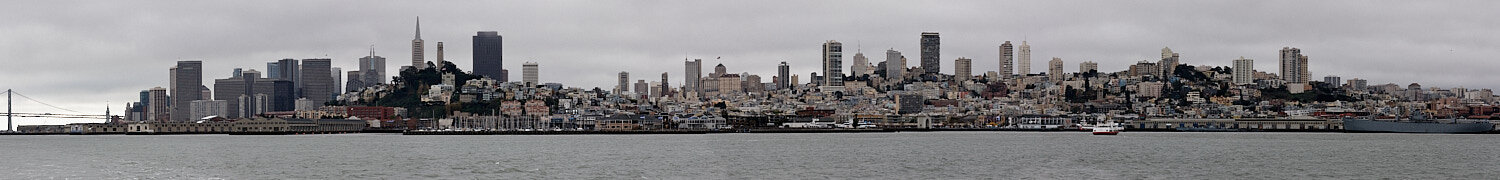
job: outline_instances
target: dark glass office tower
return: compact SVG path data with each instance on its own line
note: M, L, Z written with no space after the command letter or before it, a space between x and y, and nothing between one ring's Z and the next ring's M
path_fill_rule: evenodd
M473 71L475 74L499 80L504 79L508 79L503 72L502 45L502 37L495 31L479 31L476 35L472 37L473 55Z

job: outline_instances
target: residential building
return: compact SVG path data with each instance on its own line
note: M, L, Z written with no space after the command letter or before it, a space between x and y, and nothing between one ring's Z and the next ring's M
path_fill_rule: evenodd
M926 74L938 74L940 69L940 40L939 33L935 32L921 32L920 46L921 66L925 71Z

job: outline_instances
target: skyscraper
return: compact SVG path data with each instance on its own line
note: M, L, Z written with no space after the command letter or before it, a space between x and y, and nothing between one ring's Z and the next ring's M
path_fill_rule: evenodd
M1013 47L1010 41L1006 41L1000 46L999 55L999 71L997 71L1002 78L1007 78L1014 74L1015 69L1013 65L1014 58L1014 54Z
M279 62L267 62L266 65L267 74L267 78L276 79L280 79L279 75L280 70L279 65L278 67Z
M362 87L350 87L353 88L362 88L369 85L380 84L387 82L386 77L387 75L385 65L386 58L379 56L375 56L373 50L370 55L359 59L359 69ZM351 80L355 77L351 76L350 78Z
M668 84L668 72L663 72L661 76L661 80L659 85L660 91L660 96L667 96L667 94L669 94L671 88Z
M692 61L685 61L685 81L684 86L686 90L696 93L701 93L700 82L702 68L702 59L695 59Z
M940 72L940 40L939 33L935 32L921 32L920 46L921 66L925 71L926 74L936 74Z
M1064 69L1064 63L1061 58L1055 57L1049 62L1049 69L1048 76L1051 81L1055 82L1059 82L1063 80L1064 76L1063 77Z
M504 79L505 74L501 72L503 68L502 45L502 38L497 31L479 31L476 35L472 37L473 55L473 70L475 74L495 79Z
M825 80L824 81L826 86L843 86L842 57L842 43L833 40L829 40L823 44L823 72L825 76Z
M906 69L906 64L904 56L898 51L889 48L886 52L886 61L887 65L886 74L887 79L897 80L901 79Z
M619 94L624 94L624 93L629 91L629 76L628 72L621 71L618 75L618 84L616 88L616 93Z
M299 78L302 84L302 96L320 105L325 102L333 100L334 94L334 82L329 75L331 70L331 59L304 59L301 70L304 75Z
M243 72L239 77L214 80L214 99L226 101L227 118L252 117L258 112L279 111L292 110L295 98L292 81L278 79L260 78L259 72L252 70ZM257 96L264 96L264 98L253 98ZM251 105L265 105L263 106L253 106Z
M343 77L342 79L343 72L341 68L337 67L331 67L330 70L330 77L333 83L332 82L333 87L331 92L336 95L342 93L344 88Z
M853 59L853 63L851 66L851 70L850 74L855 77L865 76L869 70L869 64L867 59L861 52L857 52Z
M1254 77L1253 60L1244 58L1242 55L1240 58L1233 61L1232 74L1232 81L1237 85L1243 85L1250 84L1254 83Z
M528 87L533 87L539 85L538 74L539 68L537 63L533 62L524 62L523 65L523 83Z
M1282 79L1287 83L1291 84L1296 83L1307 83L1309 74L1306 66L1308 58L1300 53L1300 49L1296 48L1284 47L1280 52L1281 56L1280 61L1281 66L1280 71Z
M1027 41L1023 41L1019 47L1018 60L1018 72L1022 77L1031 73L1031 50L1029 45Z
M634 86L633 92L638 95L634 96L636 97L643 97L641 96L649 97L649 92L650 90L649 83L647 83L643 80L637 80L637 83L634 84Z
M411 48L412 54L411 67L417 69L421 69L425 68L425 57L424 53L425 49L424 42L420 36L420 18L418 16L415 31L415 37L412 41Z
M775 78L778 78L777 87L783 89L790 88L792 84L790 83L789 79L791 75L790 72L789 65L784 61L778 65L778 76Z
M346 76L347 80L345 82L345 89L341 92L346 92L357 91L367 86L364 83L363 72L357 71L348 71Z
M148 90L149 94L149 102L146 102L146 119L144 120L155 122L161 122L170 121L169 112L169 98L167 89L160 87L155 87Z
M202 76L202 61L178 61L177 66L173 68L172 75L171 94L172 92L171 120L181 122L186 122L194 119L190 117L191 106L190 105L192 101L201 99L203 89Z
M301 66L298 60L292 59L283 59L278 61L277 60L278 75L273 75L276 79L280 79L285 80L292 82L293 86L293 97L300 97L302 94L303 81L301 79Z
M961 81L966 81L972 77L972 59L961 57L955 60L955 69L954 80Z

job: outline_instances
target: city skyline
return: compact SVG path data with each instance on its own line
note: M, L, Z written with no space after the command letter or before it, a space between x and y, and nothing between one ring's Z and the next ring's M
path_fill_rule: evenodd
M576 87L612 87L615 73L653 74L667 72L672 80L683 80L679 59L703 59L706 66L724 64L736 74L776 75L778 62L788 62L791 74L806 74L819 71L821 53L816 43L831 40L842 42L846 53L892 49L908 55L907 67L920 67L919 32L939 32L943 38L939 60L942 74L953 74L953 59L965 57L977 60L971 68L976 75L998 68L996 47L1005 41L1028 41L1036 58L1059 57L1071 63L1096 61L1101 72L1117 72L1140 60L1158 60L1154 52L1164 46L1183 54L1179 64L1229 66L1239 57L1263 60L1254 66L1258 71L1275 72L1278 47L1294 47L1306 51L1311 80L1330 75L1369 80L1372 84L1397 83L1421 83L1428 87L1496 88L1497 84L1483 82L1498 76L1483 73L1484 67L1497 67L1498 63L1485 60L1495 54L1500 38L1482 35L1496 27L1463 27L1467 25L1489 25L1478 12L1426 12L1393 5L1332 14L1346 19L1319 17L1294 13L1281 19L1260 17L1236 21L1234 17L1210 16L1207 20L1184 17L1191 12L1126 14L1128 22L1114 22L1078 23L1029 22L993 27L970 27L973 18L958 15L987 16L977 12L907 12L873 15L887 18L860 18L847 27L809 32L801 28L771 28L766 32L734 32L735 28L782 27L773 25L712 27L744 19L769 18L734 9L737 5L687 3L676 8L732 12L702 18L727 22L681 20L677 13L631 16L630 6L650 6L631 2L624 8L602 8L600 14L571 17L547 12L549 8L591 7L587 5L548 4L528 6L536 10L491 17L524 21L518 23L462 16L472 11L440 11L438 7L417 12L342 17L327 21L261 21L238 16L272 15L272 19L315 17L319 14L247 12L222 12L227 24L187 26L208 23L205 19L178 17L159 13L218 14L204 11L152 12L115 17L132 23L94 25L79 19L45 21L17 20L0 28L12 33L0 34L8 62L19 65L1 69L6 78L6 87L79 111L102 111L106 101L117 110L141 90L169 86L166 69L177 61L203 61L201 83L227 77L232 68L270 72L259 64L280 59L332 59L332 66L356 70L358 58L374 53L398 62L409 55L412 19L419 16L427 17L426 49L433 51L437 42L448 42L450 52L446 58L464 70L473 71L468 41L477 31L495 31L507 38L504 69L520 69L520 62L536 62L550 69L541 71L541 83L557 82ZM1404 15L1463 15L1469 19L1449 18L1452 22L1431 24L1439 33L1428 28L1365 30L1358 29L1384 26L1357 24L1386 20L1379 17ZM601 23L595 28L566 28L566 24L588 24L609 15L624 15L625 22L640 22L662 26ZM1202 5L1174 5L1166 7L1214 9L1245 5L1269 9L1281 3L1255 2ZM289 28L297 31L229 33L227 29L251 27L289 27L312 22L316 28ZM1114 9L1105 4L1062 12L1020 10L1021 17L1041 17L1091 9ZM120 28L128 34L116 38L87 36L87 32ZM1184 23L1201 23L1191 31L1163 27ZM841 7L854 5L811 1L813 7ZM1337 6L1308 1L1311 7L1293 7L1326 10ZM1302 26L1330 27L1351 32L1304 30ZM1059 20L1080 20L1109 13L1088 13ZM790 5L748 4L749 11ZM47 108L19 106L17 112L46 112ZM45 70L77 68L80 73L63 75ZM1225 30L1238 27L1278 33L1240 32ZM387 63L387 72L398 72L402 63ZM1203 25L1217 19L1244 24ZM961 4L935 7L977 11ZM795 10L783 10L790 16L816 16ZM902 3L884 3L872 8L893 9ZM675 25L690 27L682 30L654 32ZM809 20L788 20L774 24L799 24ZM1334 27L1328 23L1354 23L1353 27ZM1414 18L1399 24L1428 24ZM330 37L310 36L346 33L355 35ZM853 12L837 11L822 15L849 15ZM1391 39L1422 34L1429 38ZM1144 22L1140 16L1168 19ZM1431 46L1401 46L1400 41ZM176 27L169 30L154 29L153 25ZM18 59L46 60L46 65ZM1032 64L1032 73L1047 70ZM312 7L327 7L335 4L308 4ZM89 15L44 18L85 18ZM7 14L7 19L31 16ZM652 44L657 47L640 47L632 44ZM272 9L250 5L251 10ZM1318 20L1348 20L1354 22L1331 22ZM1281 24L1266 19L1293 21ZM871 27L897 27L873 31ZM175 8L195 7L190 3ZM1256 11L1256 15L1275 14ZM28 13L22 10L6 13Z

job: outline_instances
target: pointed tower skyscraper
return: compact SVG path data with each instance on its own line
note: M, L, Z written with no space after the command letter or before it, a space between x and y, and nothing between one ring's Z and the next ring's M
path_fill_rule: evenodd
M415 32L415 36L412 42L412 67L417 69L421 69L425 68L425 53L425 46L423 41L420 36L420 17L417 17Z

